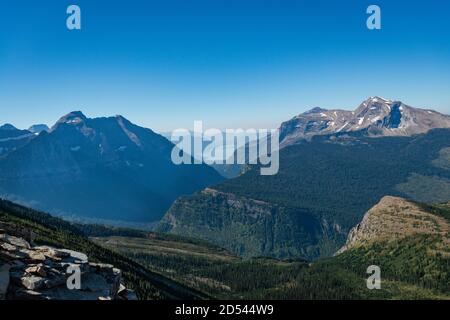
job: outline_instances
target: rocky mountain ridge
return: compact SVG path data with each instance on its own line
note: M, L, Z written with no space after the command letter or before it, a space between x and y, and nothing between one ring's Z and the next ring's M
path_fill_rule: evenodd
M432 129L439 128L450 128L450 116L442 114L430 109L420 109L409 106L400 101L389 100L379 97L371 97L361 103L359 107L353 111L335 109L331 110L319 108L314 108L297 116L292 119L281 124L280 129L280 142L282 147L294 144L305 139L311 139L313 136L322 135L352 133L359 133L360 135L372 137L387 136L409 136L426 132Z
M51 129L45 124L36 124L29 127L28 130L29 131L35 134L39 134L44 131L48 132Z
M450 223L445 219L429 212L424 208L417 204L399 197L385 196L380 201L365 214L361 222L350 230L346 244L336 253L338 254L357 247L366 246L376 242L390 242L411 236L420 235L436 235L442 237L443 244L450 248Z
M110 220L141 223L149 223L158 220L178 196L191 193L218 182L224 179L213 168L206 165L174 165L171 159L171 153L174 146L171 142L149 129L138 126L121 116L97 118L89 118L79 111L74 111L62 117L48 132L44 130L38 135L34 135L31 141L0 158L0 196L15 202L47 212L80 220L84 218Z
M25 145L35 137L33 133L27 130L21 130L17 128L10 124L5 124L0 127L0 157L12 152Z
M278 258L300 257L311 260L332 255L344 245L349 231L363 218L364 214L387 194L425 203L437 203L450 201L450 159L448 151L450 147L450 129L436 129L413 137L351 138L351 143L332 143L325 135L280 150L280 170L278 174L270 177L260 175L257 167L252 167L244 174L214 186L219 192L217 197L214 193L203 192L180 198L171 207L160 225L161 231L201 238L222 246L238 255L245 256L269 255ZM252 211L229 205L229 200L234 198L245 204L252 203L251 199L262 201L267 214L253 220Z

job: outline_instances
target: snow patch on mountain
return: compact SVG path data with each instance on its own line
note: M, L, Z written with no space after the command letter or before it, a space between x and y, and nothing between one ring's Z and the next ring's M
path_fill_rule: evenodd
M375 96L369 98L361 103L357 109L353 111L341 110L329 110L316 107L297 116L283 123L280 128L280 141L282 147L287 145L294 144L302 140L309 139L317 135L324 135L348 132L361 132L361 134L371 137L382 136L410 136L416 134L424 133L432 129L439 128L450 128L450 116L441 114L435 111L416 108L407 105L400 101L389 100L384 98Z

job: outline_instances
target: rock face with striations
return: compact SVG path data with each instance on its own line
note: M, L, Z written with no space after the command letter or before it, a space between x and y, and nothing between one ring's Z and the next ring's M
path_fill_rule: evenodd
M188 197L182 197L175 202L157 227L157 231L200 238L213 243L239 255L245 257L271 256L276 258L303 257L307 254L302 248L304 244L314 246L318 243L317 237L322 227L317 219L305 212L291 211L284 207L266 202L219 191L215 189L207 188L202 191ZM309 226L308 232L302 233L304 229L300 230L299 225Z
M171 155L174 146L170 141L149 129L138 126L121 116L91 119L78 111L74 111L61 118L48 132L42 131L39 135L31 134L33 138L29 143L8 153L0 158L0 197L52 214L96 222L100 220L147 223L159 220L178 196L191 193L224 180L213 168L206 165L177 165L172 162Z
M133 291L126 289L122 282L122 275L121 270L107 264L89 262L87 256L83 253L65 249L59 249L47 246L33 246L33 232L17 228L10 224L0 222L0 299L17 300L133 300L137 299ZM79 270L80 276L80 288L70 289L67 283L73 283L69 277Z
M381 201L367 212L361 222L350 231L346 244L336 253L338 254L350 249L371 244L375 242L393 241L410 236L422 234L429 235L440 235L445 243L450 247L450 224L443 218L426 211L418 205L414 203L398 197L384 196Z
M372 137L387 136L409 136L426 132L432 129L439 128L450 128L450 116L441 114L435 111L416 108L407 105L399 101L388 100L380 97L370 97L359 106L355 111L341 110L330 110L319 108L315 108L299 115L283 123L280 128L280 140L281 146L287 146L318 135L340 134L349 133Z

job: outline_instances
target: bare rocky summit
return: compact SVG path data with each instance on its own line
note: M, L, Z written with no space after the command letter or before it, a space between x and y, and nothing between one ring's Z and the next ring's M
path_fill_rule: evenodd
M32 231L18 227L12 224L0 222L0 299L25 300L133 300L137 299L133 291L126 288L122 283L122 271L109 264L89 262L86 254L67 249L59 249L48 246L34 246L34 235ZM69 289L67 285L68 278L72 275L74 271L68 272L70 268L80 270L81 276L81 289Z
M335 109L331 110L319 108L315 108L299 115L290 120L283 123L280 128L280 138L281 146L291 145L305 139L309 139L314 136L321 135L351 133L358 133L362 135L371 137L388 136L409 136L417 134L425 133L432 129L439 128L450 128L450 116L442 114L432 110L415 108L407 105L400 101L395 101L386 99L379 97L371 97L362 103L356 110L352 111Z
M362 221L350 231L346 244L336 253L338 254L350 249L371 244L375 242L393 241L416 235L441 235L443 242L448 248L450 245L450 224L443 218L428 212L417 204L398 197L388 196L384 196L378 204L371 208L365 215Z

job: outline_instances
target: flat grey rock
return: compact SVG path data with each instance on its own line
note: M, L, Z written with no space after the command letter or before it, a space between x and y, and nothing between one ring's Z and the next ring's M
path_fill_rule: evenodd
M29 276L25 277L22 277L21 280L22 285L26 288L30 290L36 290L42 288L44 284L45 279L41 277L35 276Z
M81 252L67 249L59 249L48 246L30 246L29 242L19 237L32 231L20 230L8 225L6 232L14 232L12 236L6 233L0 233L0 299L37 300L99 300L132 299L136 296L121 283L122 271L110 264L102 263L89 263L87 255ZM81 273L81 288L72 290L67 287L67 280L74 272L68 272L69 267L73 270L79 269Z
M3 239L7 242L14 246L24 248L26 249L30 249L31 247L29 243L25 240L14 236L6 235L7 236Z

